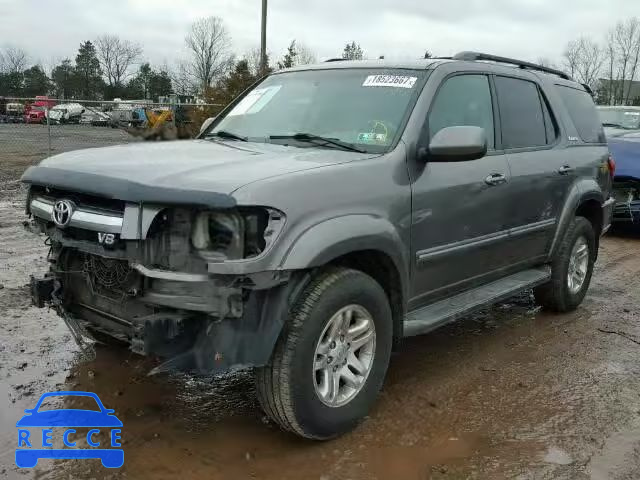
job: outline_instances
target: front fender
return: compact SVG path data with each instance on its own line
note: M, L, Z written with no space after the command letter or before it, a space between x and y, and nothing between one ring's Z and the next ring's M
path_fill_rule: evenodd
M384 253L392 260L398 272L402 282L402 292L405 294L408 280L408 256L409 246L405 244L396 229L389 221L377 216L366 214L357 214L338 217L326 220L310 228L298 237L289 249L282 262L281 269L286 270L297 270L321 266L339 257L355 251L372 250Z

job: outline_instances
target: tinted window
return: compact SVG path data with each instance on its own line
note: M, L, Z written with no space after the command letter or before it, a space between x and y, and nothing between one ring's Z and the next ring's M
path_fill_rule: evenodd
M547 144L551 144L554 143L558 135L558 131L557 124L555 120L550 111L547 101L543 98L542 93L540 93L544 116L545 127L546 131L546 136Z
M558 86L557 88L564 103L567 108L578 133L584 142L591 143L605 143L605 138L604 131L597 113L592 97L585 91L563 86Z
M543 146L547 144L547 132L545 126L544 115L537 85L529 81L505 77L497 77L495 79L502 126L502 140L504 148L522 148Z
M429 121L429 131L431 137L444 128L452 126L477 126L485 129L489 148L494 148L494 126L491 94L488 77L481 75L463 75L449 78L441 87L432 105Z

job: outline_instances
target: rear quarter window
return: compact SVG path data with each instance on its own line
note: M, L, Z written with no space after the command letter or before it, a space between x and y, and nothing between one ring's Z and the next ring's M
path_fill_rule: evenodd
M557 89L566 107L579 135L584 142L589 143L606 143L606 139L602 125L592 98L588 92L567 86L557 85Z

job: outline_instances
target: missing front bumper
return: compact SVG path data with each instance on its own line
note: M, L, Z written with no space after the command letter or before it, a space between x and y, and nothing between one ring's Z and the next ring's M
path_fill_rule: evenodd
M159 357L162 363L150 372L186 371L203 374L215 374L237 369L266 365L286 319L290 303L307 280L305 274L296 275L285 282L279 281L264 289L238 288L233 301L241 303L241 308L227 310L227 316L214 316L204 312L156 305L152 307L144 304L146 296L127 300L129 308L125 307L117 314L104 308L113 302L100 297L84 297L85 302L79 301L77 289L82 285L77 277L74 285L53 274L49 277L32 280L32 300L39 306L54 304L58 313L73 332L76 324L98 341L105 335L127 344L134 353ZM140 315L130 315L131 311L137 311ZM226 292L221 294L228 298Z
M39 308L43 308L47 303L51 301L54 288L54 278L50 276L48 277L39 278L32 276L30 278L30 291L32 304Z

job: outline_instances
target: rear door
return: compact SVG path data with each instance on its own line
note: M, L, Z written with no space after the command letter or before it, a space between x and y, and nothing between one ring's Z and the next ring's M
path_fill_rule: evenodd
M547 99L536 82L523 78L496 75L494 79L500 112L502 141L510 168L511 180L508 186L509 212L507 227L510 231L510 240L504 252L513 268L531 262L544 256L549 248L561 209L575 174L575 168L564 148L560 148L559 125Z
M411 241L415 262L413 271L411 308L417 307L438 297L452 294L487 281L506 265L502 250L507 238L505 224L508 206L506 192L509 176L509 168L504 154L495 147L495 105L489 74L459 73L442 79L431 105L425 125L430 138L443 128L454 126L481 126L487 134L489 153L479 160L455 162L423 162L413 159L415 176L412 180L412 216Z

